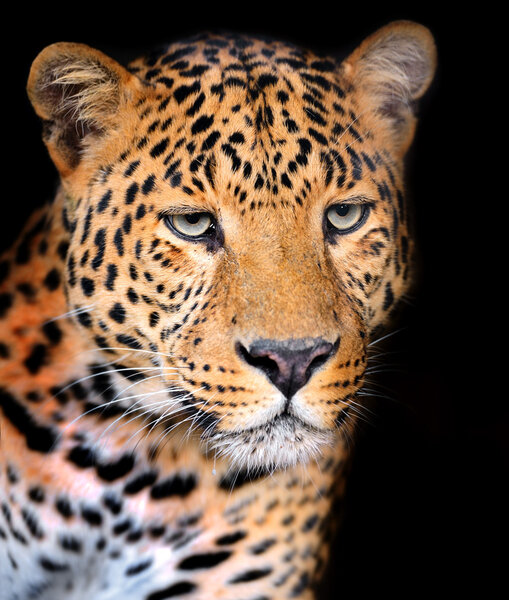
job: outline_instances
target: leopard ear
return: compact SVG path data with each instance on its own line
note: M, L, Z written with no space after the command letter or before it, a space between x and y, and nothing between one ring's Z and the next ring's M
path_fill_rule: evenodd
M86 144L104 133L113 126L120 105L128 92L141 83L119 64L99 51L82 44L68 43L58 43L47 47L40 53L32 64L27 87L28 94L36 112L41 118L44 124L43 137L54 162L63 177L73 172L79 164Z
M389 128L393 144L398 151L404 153L412 140L416 124L415 111L416 101L425 93L433 78L436 66L436 48L432 34L425 26L409 21L396 21L378 30L364 41L343 64L343 70L354 86L360 88L362 101L366 103L362 110L373 110L382 118Z

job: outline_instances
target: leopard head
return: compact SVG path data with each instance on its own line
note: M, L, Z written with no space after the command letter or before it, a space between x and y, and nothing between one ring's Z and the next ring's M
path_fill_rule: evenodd
M410 284L413 243L408 228L403 183L403 159L414 135L416 102L429 86L435 67L435 47L429 30L412 22L394 22L370 36L342 63L287 44L239 36L203 36L167 47L132 63L127 69L102 53L81 44L58 43L45 49L33 63L28 86L29 96L44 125L44 138L61 178L70 246L67 258L66 294L77 325L93 347L141 373L163 394L158 402L144 401L147 409L198 430L203 444L244 468L289 466L315 457L355 421L356 394L364 382L369 340L385 324Z

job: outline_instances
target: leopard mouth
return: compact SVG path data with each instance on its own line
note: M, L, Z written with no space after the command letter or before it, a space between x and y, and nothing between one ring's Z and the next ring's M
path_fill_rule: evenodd
M214 456L226 457L233 467L248 470L289 468L299 464L304 464L319 457L325 448L331 446L334 441L334 435L332 431L317 428L307 423L298 417L285 412L258 426L237 431L216 431L212 433L204 440L208 451L214 452Z

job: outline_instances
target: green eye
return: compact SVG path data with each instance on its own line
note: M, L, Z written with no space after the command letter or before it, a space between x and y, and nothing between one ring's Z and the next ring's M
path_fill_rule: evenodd
M368 212L368 206L365 204L350 204L345 203L341 204L336 204L330 207L326 212L327 224L334 232L343 234L349 233L361 225L364 221Z
M169 215L166 218L167 224L178 233L186 237L195 238L208 234L213 227L213 218L211 214L206 212L195 212L193 213L185 213Z

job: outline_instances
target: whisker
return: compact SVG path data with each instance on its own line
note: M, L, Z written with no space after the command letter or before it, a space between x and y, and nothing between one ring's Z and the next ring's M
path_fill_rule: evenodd
M405 330L407 328L403 327L387 334L369 343L367 346L370 347L381 342L382 341Z
M131 398L141 397L131 406L127 408L125 412L119 417L116 419L104 430L99 439L112 427L119 421L123 419L128 415L137 410L143 410L143 408L146 408L146 404L136 409L135 407L148 397L158 394L165 393L167 394L171 391L175 391L179 388L172 389L174 388L170 388L142 394L133 396ZM167 404L169 398L165 398L165 399L161 401L161 405ZM137 416L130 420L123 425L126 425L133 420L139 417ZM119 399L124 401L124 398ZM155 403L156 406L159 403Z
M95 305L95 303L87 306L78 307L67 312L52 318L43 322L43 325L59 320L67 318L71 316L80 314L84 312L87 312L92 309Z
M112 405L117 403L136 398L140 396L140 394L133 395L124 397L123 396L119 397L118 394L114 399L110 400L105 403L99 404L81 414L72 421L66 425L65 429L69 427L83 417L87 416L89 414L98 410L103 410ZM145 393L144 395L155 393L166 392L180 389L178 388L165 388L164 390L160 390L157 392L153 392ZM144 379L143 381L147 381L158 377L161 375L156 375ZM129 386L130 388L134 386Z
M148 354L152 354L158 356L163 356L171 358L174 358L174 355L166 354L159 351L153 351L151 350L130 348L127 352L138 352ZM126 351L126 347L101 347L100 350L106 351L111 350L115 350L115 351L119 350ZM85 350L82 352L94 352L98 349L90 349L89 350ZM183 364L182 368L186 368Z

